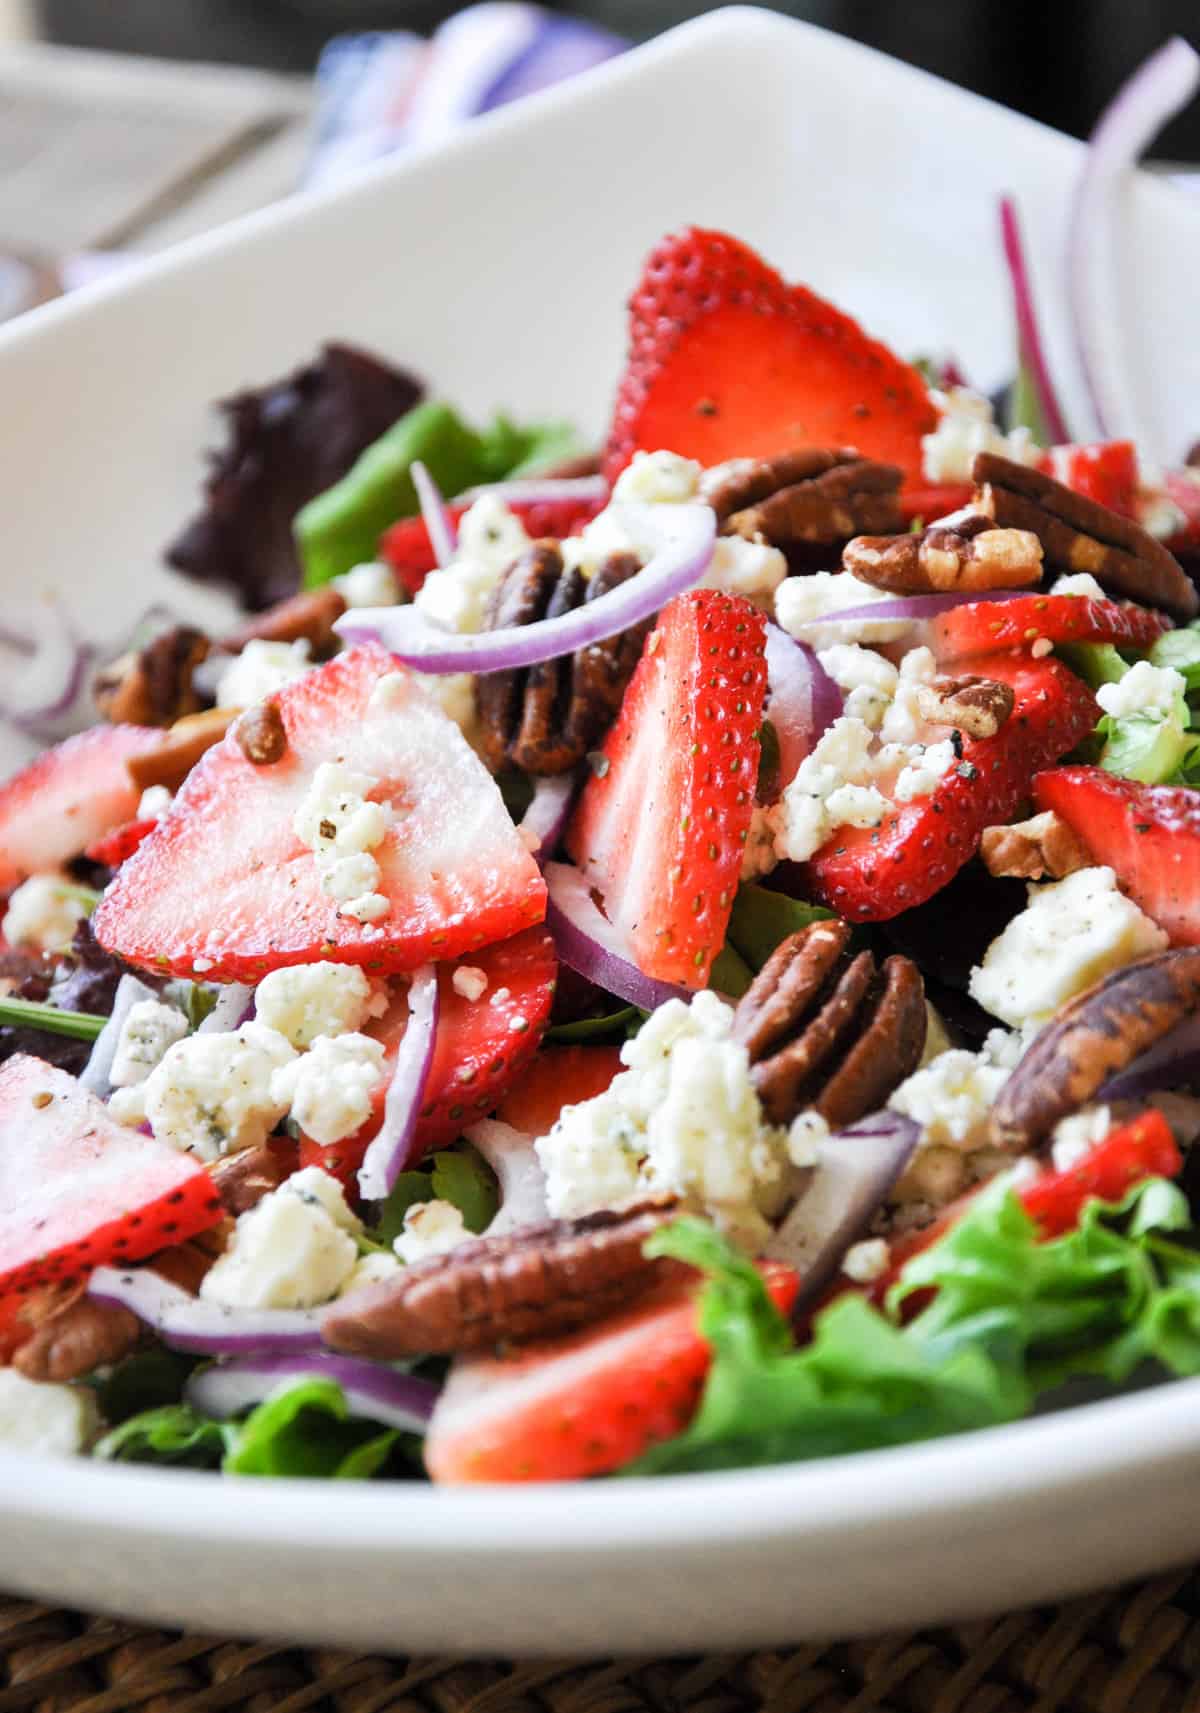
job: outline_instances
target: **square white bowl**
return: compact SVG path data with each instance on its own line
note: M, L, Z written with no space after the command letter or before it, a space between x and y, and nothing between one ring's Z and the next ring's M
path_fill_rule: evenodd
M0 571L9 617L35 592L63 597L84 629L109 637L156 599L203 618L221 602L161 571L157 554L194 505L213 399L293 367L329 336L355 340L413 366L466 409L567 413L600 432L622 360L625 300L645 251L665 230L692 222L731 229L905 351L949 350L987 387L1012 369L1010 309L996 235L995 196L1008 189L1019 197L1054 358L1069 375L1067 322L1054 278L1078 144L844 40L752 9L709 15L578 81L475 125L437 152L383 166L347 188L289 203L181 248L138 272L0 330ZM1188 1382L1033 1423L904 1451L723 1476L498 1491L223 1481L201 1475L0 1456L0 1584L44 1598L202 1628L364 1647L511 1654L734 1648L946 1620L1148 1572L1200 1550L1200 1522L1179 1494L1200 1477L1200 1383ZM1200 389L1191 282L1200 270L1200 208L1164 185L1139 180L1127 196L1121 334L1139 372L1163 383L1137 400L1156 443L1178 451L1198 428L1189 413Z

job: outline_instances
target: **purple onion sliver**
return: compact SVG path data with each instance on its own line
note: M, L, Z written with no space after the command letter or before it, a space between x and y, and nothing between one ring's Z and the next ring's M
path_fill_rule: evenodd
M254 1014L254 988L237 983L223 986L213 1008L198 1026L196 1033L220 1033L234 1031Z
M238 1355L254 1353L299 1353L321 1349L318 1314L304 1310L232 1309L195 1297L150 1270L101 1267L92 1274L87 1290L96 1301L125 1308L155 1330L167 1345L180 1351L216 1355Z
M454 524L435 480L424 463L418 460L411 465L411 475L418 499L422 516L434 553L437 567L442 570L453 560L456 549L456 534Z
M1186 41L1176 35L1155 52L1123 86L1102 115L1091 136L1077 184L1068 231L1066 254L1066 292L1080 369L1093 416L1086 438L1139 440L1138 426L1118 353L1119 343L1110 295L1103 289L1112 276L1116 252L1111 228L1114 194L1122 174L1134 164L1168 120L1190 102L1200 81L1200 57Z
M1062 444L1071 439L1050 374L1038 325L1031 283L1027 266L1015 201L1011 196L1003 196L999 204L1002 241L1013 292L1019 347L1037 396L1039 410L1052 444Z
M606 919L592 898L587 881L578 869L564 864L548 863L543 870L548 889L546 923L561 961L602 989L644 1010L651 1011L672 998L691 999L691 991L653 978L639 970L617 929Z
M707 505L690 504L624 505L612 508L632 539L657 541L656 551L640 572L593 601L570 612L529 624L473 634L457 634L435 627L414 606L355 610L337 621L334 629L348 642L374 638L405 663L427 673L512 671L576 652L644 622L675 596L694 585L708 567L715 539L715 515Z
M765 1251L768 1258L784 1262L800 1272L802 1281L795 1309L807 1307L835 1274L848 1248L860 1237L910 1161L919 1137L919 1126L903 1115L881 1111L818 1144L816 1166L811 1182L773 1235Z
M133 1005L146 1000L157 1001L160 995L133 975L123 974L115 992L112 1010L103 1028L94 1041L90 1055L78 1078L79 1085L98 1097L104 1097L109 1093L111 1082L110 1075L124 1023Z
M306 1355L280 1355L243 1358L207 1368L189 1378L185 1393L187 1401L202 1414L220 1419L237 1415L257 1405L285 1385L310 1380L329 1380L341 1387L351 1414L408 1432L423 1433L433 1411L439 1388L432 1382L368 1360L325 1353Z
M529 839L538 841L531 851L540 867L552 858L563 835L581 779L576 772L552 777L538 778L532 799L519 825L519 831Z
M554 504L563 502L598 503L606 499L608 494L607 482L601 474L559 478L534 476L473 487L458 496L455 503L468 505L485 496L495 498L508 505Z
M425 964L414 973L408 995L410 1016L398 1051L394 1073L386 1094L383 1123L368 1147L358 1174L359 1191L365 1200L384 1200L408 1163L424 1090L434 1053L440 1005L436 967Z
M1094 1098L1097 1104L1136 1098L1193 1084L1200 1075L1200 1015L1193 1015L1184 1020L1103 1085Z
M920 622L966 604L1010 601L1028 595L1030 590L992 590L896 597L825 613L801 622L800 628L806 630L833 624L868 620Z
M822 666L814 650L807 644L792 637L770 622L766 628L766 655L769 688L766 712L778 739L781 788L789 783L822 734L843 712L843 699L839 687Z
M537 1224L549 1218L545 1174L532 1137L498 1120L481 1120L465 1132L467 1139L485 1159L497 1177L500 1190L500 1208L484 1234L496 1236Z

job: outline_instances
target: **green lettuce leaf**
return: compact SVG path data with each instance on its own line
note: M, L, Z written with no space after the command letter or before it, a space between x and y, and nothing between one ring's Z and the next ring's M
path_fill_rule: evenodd
M830 917L833 913L824 907L796 900L757 884L745 883L738 887L727 930L727 942L754 973L761 969L777 946L792 934L816 920Z
M1155 666L1173 668L1185 678L1189 691L1200 689L1200 626L1194 624L1167 632L1160 636L1144 656Z
M105 1460L178 1465L207 1469L217 1469L236 1435L235 1429L200 1415L182 1402L140 1412L106 1434L95 1446L93 1455Z
M134 1416L181 1402L186 1380L196 1364L196 1358L172 1351L160 1344L133 1353L92 1381L101 1415L106 1422L115 1426Z
M636 1032L648 1014L631 1005L625 1005L602 1016L583 1018L572 1022L555 1025L547 1029L543 1038L545 1042L562 1044L581 1043L610 1039L623 1041Z
M1107 643L1078 643L1060 645L1056 651L1071 669L1095 690L1105 683L1119 682L1129 670L1129 663L1114 645Z
M468 1229L479 1233L490 1223L499 1206L498 1185L491 1169L475 1149L463 1141L431 1154L421 1168L401 1173L388 1197L382 1204L378 1220L371 1232L375 1247L390 1248L396 1237L402 1234L406 1210L417 1203L437 1199L448 1201L458 1208Z
M352 1420L342 1388L329 1379L310 1379L286 1387L256 1407L238 1428L225 1429L232 1437L221 1467L226 1474L315 1477L334 1479L367 1478L380 1470L400 1437L396 1430L381 1431L378 1424Z
M1095 729L1105 742L1098 762L1103 769L1121 777L1149 784L1186 783L1199 764L1200 738L1185 730L1181 719L1158 711L1116 717L1104 716Z

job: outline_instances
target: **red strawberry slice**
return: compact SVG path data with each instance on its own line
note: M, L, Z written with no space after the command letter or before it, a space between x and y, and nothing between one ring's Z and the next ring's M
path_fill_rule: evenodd
M952 483L926 486L906 486L900 498L901 513L907 526L919 520L922 527L962 509L970 500L973 490L970 483Z
M118 872L94 917L100 943L139 966L225 981L255 982L272 969L329 958L385 973L447 958L510 936L545 915L545 886L490 777L459 731L381 647L357 647L289 684L275 697L288 736L284 759L268 767L250 764L232 732L192 769L171 810ZM379 781L370 795L395 806L395 822L374 852L391 912L376 924L336 915L336 906L322 891L316 857L293 833L292 823L320 762L339 763ZM372 699L379 681L390 674L387 690Z
M550 1017L557 975L554 945L540 926L439 968L439 1021L434 1057L427 1082L413 1158L454 1139L473 1121L493 1111L534 1057ZM364 1031L387 1045L385 1075L376 1092L373 1117L354 1136L324 1147L304 1137L301 1164L317 1164L350 1184L381 1121L386 1090L408 1019L407 998L400 994L386 1015ZM466 969L480 971L488 980L481 997L473 1000L454 988L455 972Z
M157 729L128 725L99 725L44 752L0 787L0 893L8 892L32 873L56 868L84 851L89 844L135 814L141 793L128 776L126 760L161 746L165 734Z
M626 692L621 711L603 746L604 766L588 780L566 839L569 852L603 898L610 919L624 936L640 969L653 977L699 989L706 985L711 964L724 940L753 809L766 681L764 619L745 599L705 589L680 596L664 609Z
M535 1138L547 1135L565 1106L582 1102L604 1092L623 1068L617 1045L548 1045L538 1053L498 1107L496 1116L515 1129Z
M671 1280L598 1325L496 1356L487 1355L457 1360L439 1398L425 1440L425 1465L434 1481L443 1483L548 1481L579 1479L614 1471L686 1427L699 1403L711 1356L696 1324L696 1284ZM798 1290L799 1275L777 1263L763 1267L772 1297L782 1312L788 1312Z
M88 845L84 854L89 860L114 869L128 859L158 823L156 817L126 821L116 828Z
M611 484L637 450L669 449L712 465L737 456L768 456L797 445L857 447L866 456L899 466L911 480L921 481L921 437L934 428L938 417L921 374L864 333L855 321L802 286L790 286L749 247L721 232L691 228L664 238L649 257L631 299L629 358L618 392L604 467Z
M1139 483L1139 469L1136 448L1129 440L1092 444L1068 444L1052 447L1045 460L1047 473L1076 492L1124 516L1136 518Z
M1098 711L1093 695L1076 675L1053 658L1030 662L1014 656L996 656L977 663L978 672L1011 683L1016 697L1013 714L992 738L963 740L963 760L942 777L932 793L896 809L876 830L841 828L804 866L810 896L853 921L884 921L931 898L975 853L985 827L1009 819L1029 789L1033 774L1074 747L1094 726Z
M1038 810L1052 810L1073 828L1098 865L1112 867L1122 890L1168 934L1173 945L1200 945L1200 793L1184 787L1148 785L1120 778L1094 766L1068 766L1039 774L1032 787Z
M419 516L400 520L386 531L379 543L379 556L390 565L404 588L411 594L417 593L429 572L436 568L436 556L423 519ZM553 501L511 501L508 507L522 522L531 540L546 537L561 539L576 533L600 510L603 502L565 499ZM468 507L461 503L448 508L456 527Z
M930 643L940 662L957 662L968 656L1033 647L1044 640L1054 645L1087 642L1103 642L1136 649L1149 647L1172 623L1165 615L1131 603L1070 595L1028 594L1010 600L970 602L952 609L930 622Z
M16 1055L0 1067L0 1320L36 1285L72 1282L101 1264L135 1260L177 1243L218 1223L223 1211L211 1176L193 1158L111 1120L104 1105L64 1072L28 1055Z

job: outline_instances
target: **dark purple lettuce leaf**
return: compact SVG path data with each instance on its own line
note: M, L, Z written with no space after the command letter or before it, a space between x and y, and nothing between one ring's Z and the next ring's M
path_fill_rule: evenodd
M13 992L17 998L53 1003L61 1009L110 1016L120 978L130 967L104 950L98 943L86 918L77 927L70 950L56 960L19 949L5 949L0 955L0 976L16 983ZM0 1063L18 1053L32 1054L76 1076L88 1062L93 1043L40 1030L0 1025ZM160 985L142 972L136 972L150 986Z
M244 391L220 403L230 433L226 447L212 454L203 509L166 550L169 565L199 580L233 585L248 610L259 611L297 591L302 573L292 533L292 520L304 504L340 479L364 450L421 400L423 388L413 377L352 346L330 342L315 361L265 388Z

